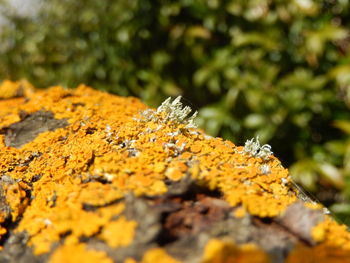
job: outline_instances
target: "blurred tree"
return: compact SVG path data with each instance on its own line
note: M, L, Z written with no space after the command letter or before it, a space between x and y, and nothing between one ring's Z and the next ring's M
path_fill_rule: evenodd
M96 88L124 95L136 95L154 107L167 97L182 94L200 110L199 123L208 133L225 137L241 145L247 138L259 135L263 143L269 142L285 166L290 166L294 178L310 191L318 190L317 197L328 204L336 203L333 210L340 214L350 215L350 205L345 202L350 196L349 108L350 104L350 69L349 0L327 0L323 1L309 0L166 0L94 1L51 0L42 2L41 11L33 18L6 14L12 25L2 29L0 52L0 78L26 78L39 87L59 84L73 88L82 81Z

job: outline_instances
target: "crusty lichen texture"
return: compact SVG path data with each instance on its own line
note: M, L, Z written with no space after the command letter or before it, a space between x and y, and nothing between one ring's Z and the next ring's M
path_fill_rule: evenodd
M231 213L235 217L273 218L280 215L292 204L298 200L296 190L292 187L288 173L277 158L269 154L269 148L264 147L264 154L250 154L241 146L236 146L232 142L208 136L202 131L193 127L193 118L183 122L171 120L166 112L151 110L137 99L131 97L125 98L94 90L82 84L74 90L68 90L58 87L35 91L27 82L6 82L1 83L0 90L6 90L0 101L0 170L2 178L2 193L10 213L0 210L0 233L5 241L7 232L16 233L25 232L28 236L28 244L36 255L50 254L50 262L77 262L79 257L84 257L85 262L113 262L108 251L98 251L98 244L92 249L84 242L92 237L97 244L106 243L112 249L121 249L134 243L140 222L127 216L125 196L166 196L171 184L190 178L199 186L219 193L221 199L237 210ZM342 258L350 256L350 233L326 215L325 221L315 226L311 234L316 242L312 245L300 242L290 254L287 262L312 262L305 259L298 261L304 252L319 257L318 262L328 262L333 253ZM268 255L254 244L241 244L213 238L202 248L201 262L269 262ZM9 145L26 134L18 123L25 121L29 116L43 116L61 123L56 127L42 130L31 139L15 147ZM125 255L125 262L181 262L176 256L165 251L160 244L158 248L154 246L137 258ZM260 261L253 261L258 257Z

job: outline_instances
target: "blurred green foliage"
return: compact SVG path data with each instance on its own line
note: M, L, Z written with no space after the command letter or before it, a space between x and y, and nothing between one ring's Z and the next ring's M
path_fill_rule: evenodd
M0 52L0 78L26 78L39 88L59 84L73 88L82 81L96 88L122 95L132 95L140 97L151 106L157 106L165 97L183 94L199 111L199 123L208 133L228 138L241 145L247 139L258 134L262 142L271 144L275 153L285 165L290 167L294 178L329 206L340 216L350 216L350 116L349 112L350 102L350 7L349 0L183 0L161 0L95 1L52 0L43 2L41 12L32 18L6 14L12 24L2 29Z

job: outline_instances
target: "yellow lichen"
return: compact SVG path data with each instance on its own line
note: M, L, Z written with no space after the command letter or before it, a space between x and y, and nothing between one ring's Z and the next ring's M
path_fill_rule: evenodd
M24 80L16 82L8 81L10 80L4 80L0 85L0 99L7 99L19 96L26 96L30 95L33 91L33 87L26 81Z
M135 235L135 231L137 224L135 221L129 221L124 218L125 217L120 217L119 219L110 222L105 225L99 237L103 240L110 246L115 248L116 247L124 247L129 245L133 240Z
M144 255L141 261L141 263L156 263L154 262L161 263L179 263L181 262L177 260L168 255L166 251L163 249L159 248L155 248L147 251Z
M246 214L246 210L242 207L238 207L238 208L234 210L233 215L238 218L241 218L245 216Z
M149 109L136 98L122 98L92 89L82 84L76 90L68 90L58 87L32 92L23 92L22 97L0 100L0 128L6 128L21 120L21 113L31 114L40 111L52 112L56 120L63 119L68 123L66 127L40 133L36 138L16 149L5 145L5 135L0 136L0 172L17 182L6 190L6 201L11 208L12 220L20 219L15 231L26 231L29 236L29 243L36 254L47 253L65 235L64 249L58 248L60 255L73 250L70 246L77 247L82 251L78 241L83 237L98 237L112 246L120 246L131 243L138 226L130 221L121 222L125 205L123 198L131 192L135 195L162 195L168 191L167 181L178 181L185 177L191 177L198 184L221 193L224 199L232 206L240 205L242 210L236 210L236 216L243 216L244 212L257 217L271 217L278 216L291 204L298 200L296 190L292 189L288 183L288 171L282 167L278 159L272 156L264 160L243 153L243 148L223 139L209 137L200 129L186 128L186 124L172 122L140 121L140 112ZM314 230L314 238L321 244L326 243L330 246L340 246L344 249L350 249L350 236L346 229L330 219L331 222ZM129 229L121 241L117 241L108 233L119 233L120 227ZM0 216L0 235L7 231ZM261 170L262 165L269 166L269 173L265 174ZM14 90L20 84L7 82ZM27 197L26 192L30 193L30 204ZM244 247L239 247L239 256ZM221 249L225 249L226 245L221 245ZM153 254L162 253L157 250ZM231 249L233 245L227 245Z
M246 244L241 246L237 246L233 243L229 241L225 241L217 239L212 239L207 243L205 247L203 256L202 263L232 263L236 262L255 263L266 263L270 262L269 258L266 253L262 251L253 244Z
M2 211L0 211L0 238L6 234L7 233L7 229L6 228L1 226L1 225L5 223L6 217L5 213Z
M304 205L309 208L311 209L318 210L325 208L323 207L322 204L314 202L305 202Z
M124 260L124 263L136 263L138 262L134 259L132 258L128 258Z
M11 214L13 222L14 221L22 214L27 205L29 201L27 197L26 198L26 193L21 187L19 183L13 183L15 184L6 185L4 186L6 194L5 193L7 203L8 203L11 209Z
M62 246L53 253L49 260L49 263L75 263L79 262L80 263L113 263L113 260L109 258L105 252L93 250L88 249L85 244L78 244L76 245Z
M321 222L317 225L311 230L311 234L313 238L316 242L321 243L321 242L325 245L332 247L336 247L339 249L348 250L350 253L350 236L348 231L347 233L347 227L344 225L340 225L330 217L328 215L325 220Z
M350 256L350 250L345 250L335 246L330 246L323 244L318 245L314 247L311 247L300 244L290 253L285 261L287 263L315 263L313 262L322 263L342 263L349 262Z

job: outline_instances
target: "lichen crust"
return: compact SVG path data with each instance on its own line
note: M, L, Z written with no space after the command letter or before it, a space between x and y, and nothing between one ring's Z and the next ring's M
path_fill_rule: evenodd
M197 187L216 194L214 202L198 197L201 202L220 204L223 212L238 220L272 219L280 217L293 203L300 202L297 189L293 187L288 171L272 153L269 146L256 147L254 140L244 147L223 139L210 137L194 125L194 116L188 118L189 108L182 111L178 99L172 104L169 100L158 110L150 109L136 98L130 97L125 98L94 90L83 84L71 91L58 86L43 90L35 90L31 87L25 92L10 92L10 87L18 89L19 84L6 81L1 84L0 88L7 91L0 103L0 152L1 194L6 211L0 211L0 235L5 243L8 232L28 234L28 245L35 255L49 255L50 262L62 262L71 255L84 256L88 262L113 262L113 254L109 249L98 251L98 247L108 247L123 252L129 247L137 247L144 222L131 211L127 201L130 195L137 200L144 200L145 206L159 202L155 198L167 198L187 180ZM310 262L297 260L303 252L314 255L322 250L327 260L332 251L339 251L339 255L344 258L350 254L350 233L327 215L324 220L316 225L309 234L313 241L309 244L297 242L287 258L288 262ZM237 243L216 237L210 239L199 249L201 262L234 262L237 257L243 262L252 262L256 258L260 258L260 262L269 262L268 251L248 242ZM134 257L127 254L122 258L126 262L148 262L161 257L166 262L183 262L160 244L149 241L140 255ZM30 126L25 133L18 128L29 119L34 123L44 116L50 124L45 128ZM174 115L167 115L172 107L179 111ZM221 204L217 199L228 204L228 208ZM158 117L150 117L150 110ZM22 89L29 83L24 82ZM19 140L24 143L15 144Z

